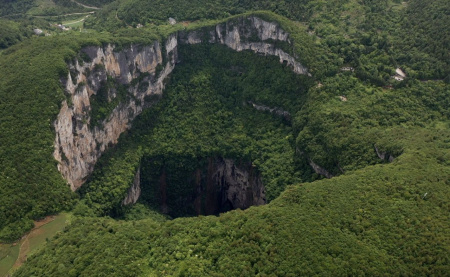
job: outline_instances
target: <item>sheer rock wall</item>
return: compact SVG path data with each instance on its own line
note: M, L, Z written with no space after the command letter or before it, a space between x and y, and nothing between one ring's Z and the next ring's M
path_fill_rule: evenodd
M54 124L56 133L54 156L59 163L58 169L74 191L84 183L87 176L93 171L95 163L104 151L111 145L116 144L120 134L131 127L131 123L135 117L141 113L145 106L145 96L162 94L164 87L164 81L174 68L177 55L177 40L175 35L169 37L165 44L167 55L162 71L156 77L156 68L164 62L161 46L158 41L151 45L142 47L132 46L117 52L112 44L105 47L87 47L82 50L92 61L81 64L77 59L68 65L72 74L68 74L67 80L62 80L68 100L63 101L61 110ZM91 116L91 96L97 93L100 88L107 80L108 76L116 79L122 84L127 84L129 93L133 95L116 107L107 118L102 121L98 126L92 127ZM139 84L130 85L131 81L140 77L143 73L150 73L140 80L150 83L145 91L138 90ZM114 91L107 97L112 99L116 97Z

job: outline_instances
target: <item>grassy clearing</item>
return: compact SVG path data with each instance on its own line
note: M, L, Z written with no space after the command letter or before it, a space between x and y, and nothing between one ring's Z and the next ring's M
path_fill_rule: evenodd
M84 16L75 20L67 21L63 22L63 25L75 29L79 28L83 28L83 25L84 21L89 15L85 16Z
M0 247L0 277L4 277L13 266L19 255L19 253L20 245L18 244L12 245L14 244L1 244Z
M33 231L29 234L27 238L29 242L29 248L27 254L32 254L36 250L40 248L48 239L52 238L55 234L63 229L69 222L70 218L68 214L61 214L54 217L53 221L52 221ZM21 255L24 253L20 253ZM25 249L20 249L23 250Z

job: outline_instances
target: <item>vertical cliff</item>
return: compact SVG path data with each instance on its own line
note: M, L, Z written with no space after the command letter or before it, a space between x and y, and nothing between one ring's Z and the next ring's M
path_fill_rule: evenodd
M116 143L121 133L130 128L132 120L148 105L147 97L153 95L161 95L164 88L164 81L174 68L177 57L177 40L176 35L171 35L163 46L157 41L148 46L137 46L133 45L117 52L112 44L105 47L85 47L81 52L83 59L76 59L68 64L70 72L63 83L67 97L54 124L56 133L54 156L59 163L58 169L74 191L83 184L86 178L92 171L97 160L108 147ZM107 90L105 103L113 101L118 95L117 86L107 87L107 82L111 79L124 86L127 90L126 94L108 116L100 122L96 122L91 118L93 95L97 96L102 91Z
M210 207L206 206L206 213L211 214L236 209L245 209L254 206L262 205L266 203L265 192L265 188L258 173L256 171L251 164L244 164L240 165L235 163L232 159L224 159L218 158L214 163L214 171L211 177L212 185L209 189L213 189L213 193L208 193L216 196L218 201L217 202L216 209L209 210Z
M285 32L276 22L268 22L254 16L249 17L244 17L216 25L214 30L202 29L197 31L183 32L179 34L180 39L180 43L191 44L205 43L206 42L223 44L236 51L250 50L260 54L280 57L280 63L285 63L292 68L295 73L311 76L308 72L307 68L297 61L296 58L289 54L279 46L283 43L286 45L292 45L289 37L289 33Z

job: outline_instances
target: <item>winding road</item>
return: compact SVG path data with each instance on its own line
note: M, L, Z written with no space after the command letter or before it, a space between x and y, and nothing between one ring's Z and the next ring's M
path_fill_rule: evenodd
M96 12L92 11L91 12L87 12L75 13L64 14L60 15L48 16L36 16L30 15L33 17L43 18L52 17L70 16L71 15L79 15L92 14Z

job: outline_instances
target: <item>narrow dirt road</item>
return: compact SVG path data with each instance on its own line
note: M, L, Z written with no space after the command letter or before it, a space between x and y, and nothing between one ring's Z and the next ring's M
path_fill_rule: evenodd
M72 13L59 15L51 16L34 16L30 15L33 17L41 18L56 17L66 16L75 15L93 14L95 13L93 10L92 12L78 13Z

